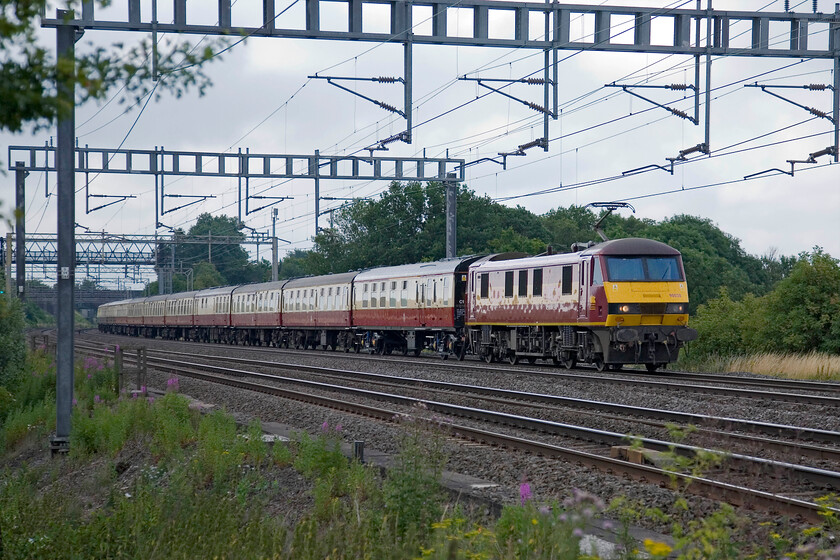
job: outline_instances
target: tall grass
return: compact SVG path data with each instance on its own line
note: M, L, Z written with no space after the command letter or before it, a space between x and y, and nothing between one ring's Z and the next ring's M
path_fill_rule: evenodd
M835 355L817 352L812 352L807 354L786 354L764 353L728 358L724 371L731 372L737 372L744 371L759 374L797 379L836 380L840 379L840 355Z

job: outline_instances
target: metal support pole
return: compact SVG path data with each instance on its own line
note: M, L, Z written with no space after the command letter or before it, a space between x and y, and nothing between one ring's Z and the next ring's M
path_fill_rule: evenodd
M12 297L11 286L12 288L11 273L12 251L12 233L7 231L6 238L5 278L6 284L5 290L8 297Z
M272 274L271 278L274 283L278 280L278 241L276 235L276 222L278 214L277 208L272 208Z
M711 67L712 63L711 56L711 52L713 40L712 35L712 0L708 0L707 7L707 34L706 57L705 101L705 137L704 141L707 155L711 153L710 134L711 91Z
M833 113L834 127L834 162L840 161L840 3L835 3L834 23L832 23L833 33L833 45L835 52L834 65Z
M452 176L455 174L450 174L445 181L445 191L446 235L446 258L454 258L457 253L457 234L456 230L457 226L457 183Z
M19 161L16 164L15 176L16 194L16 228L15 232L16 244L16 253L15 257L16 265L16 273L17 295L21 300L25 300L25 279L26 265L25 242L25 179L29 174L24 170L25 162Z
M404 109L406 121L406 135L405 142L411 144L413 140L413 120L412 115L413 111L412 102L412 69L413 65L412 38L413 4L411 0L405 3L406 14L404 19L406 38L404 45ZM393 6L395 8L400 4L397 4Z
M65 24L57 26L57 59L66 61L64 65L58 64L57 86L59 111L57 133L57 152L56 159L58 202L57 208L58 256L58 269L56 290L57 300L57 340L56 357L57 367L56 408L57 414L56 433L51 439L52 454L69 452L70 443L71 413L73 396L74 324L75 203L74 145L75 127L75 100L74 96L75 78L75 52L76 28ZM72 11L57 10L57 19L73 19Z
M320 151L316 149L315 152L313 170L315 186L314 185L315 193L315 207L314 211L315 217L315 235L318 235L320 230L319 225L320 203L320 169L319 162Z
M544 61L543 78L544 82L543 86L544 92L543 106L546 110L543 114L543 148L545 152L549 152L548 140L549 142L549 91L550 87L549 82L550 56L551 49L544 49ZM550 41L550 12L546 10L545 17L545 35L544 40ZM547 4L551 0L546 0Z

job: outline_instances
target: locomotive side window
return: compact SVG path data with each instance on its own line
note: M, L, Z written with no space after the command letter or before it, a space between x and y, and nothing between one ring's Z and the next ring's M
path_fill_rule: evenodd
M527 297L528 289L528 269L519 271L518 295L522 297Z
M542 296L543 269L539 268L540 269L534 269L533 274L532 296Z
M480 275L480 298L489 298L489 275L486 273Z
M562 266L562 280L561 295L568 295L572 294L572 284L573 270L572 265Z
M514 287L514 271L505 271L505 298L509 298L513 297Z
M596 286L603 285L603 277L602 272L601 263L599 259L596 258L592 260L592 264L593 268L591 276L591 285Z

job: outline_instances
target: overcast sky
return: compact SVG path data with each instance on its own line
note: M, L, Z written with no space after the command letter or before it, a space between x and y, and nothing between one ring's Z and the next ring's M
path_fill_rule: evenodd
M659 220L683 213L708 218L738 239L750 254L795 254L818 245L840 258L840 168L826 155L815 165L797 165L794 178L776 173L744 182L745 176L772 168L790 169L785 160L802 159L833 144L833 124L744 83L784 85L833 84L832 62L780 58L766 59L735 57L712 59L711 155L677 166L673 175L659 169L618 179L625 171L653 164L667 165L667 158L704 141L703 104L700 127L606 84L611 82L657 85L694 82L693 57L560 51L560 118L550 122L550 151L533 148L524 157L509 157L507 171L491 161L468 167L466 185L477 193L542 214L555 207L623 199L634 205L637 217ZM180 150L308 154L349 154L405 129L403 119L309 75L402 77L403 47L399 44L253 38L235 46L207 69L215 84L201 99L194 93L134 107L122 115L126 106L91 104L78 108L76 120L80 144L95 147L149 149L159 146ZM447 154L471 161L509 151L542 135L542 117L523 105L496 94L474 99L487 91L470 82L455 80L461 76L514 79L542 72L543 53L527 50L414 45L414 143L391 143L389 155L441 157ZM89 186L91 194L132 194L138 197L86 215L83 188L76 202L76 222L94 231L154 234L154 179L150 176L100 175ZM277 236L292 242L280 249L309 248L314 230L312 180L277 181L253 180L252 187L263 195L295 197L278 204ZM217 197L161 217L165 225L188 229L201 212L237 216L237 183L235 179L167 179L168 194L212 194ZM44 197L45 174L33 172L27 180L27 232L56 232L56 196ZM382 192L388 183L321 181L321 196L366 197ZM348 82L361 93L402 108L402 85ZM831 113L831 91L775 90L793 101ZM640 94L693 114L693 97L665 89L643 89ZM258 25L260 0L238 0L233 7L233 25ZM783 11L783 1L714 1L714 9ZM189 0L188 23L215 23L214 2ZM90 31L76 47L81 50L94 43L139 40L141 35ZM0 145L43 145L52 133L0 135ZM322 28L340 29L346 19L344 4L322 7ZM0 210L7 213L14 204L14 173L0 177ZM276 21L278 26L302 25L304 3L300 0ZM542 87L517 85L506 91L542 105ZM387 12L365 11L367 31L387 31ZM259 230L271 230L270 208L247 216L244 223ZM747 45L750 36L746 23L732 29L732 46ZM469 33L471 17L450 14L450 28ZM591 20L572 21L571 36L591 34ZM684 4L660 0L621 3L665 8ZM809 38L812 45L828 45L825 25ZM787 41L785 29L772 27L770 43ZM790 2L797 11L810 11L812 2ZM171 8L160 4L159 19L171 20ZM42 33L46 45L54 48L54 30ZM124 0L114 0L113 14L125 13ZM834 2L819 0L820 11L834 11ZM653 35L672 32L654 22ZM469 104L424 124L429 119L472 100ZM491 21L491 35L507 23ZM55 174L50 174L49 191L55 193ZM77 191L84 186L84 175L76 176ZM423 33L429 22L420 22L414 32ZM322 210L340 204L322 200ZM144 20L151 3L142 1ZM288 4L277 1L278 12Z

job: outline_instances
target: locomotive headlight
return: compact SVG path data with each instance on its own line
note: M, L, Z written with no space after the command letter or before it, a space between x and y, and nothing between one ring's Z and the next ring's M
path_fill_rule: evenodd
M639 303L610 303L609 306L609 314L637 314L641 313L641 308Z
M665 314L682 314L687 313L687 304L683 303L669 303L666 307Z

